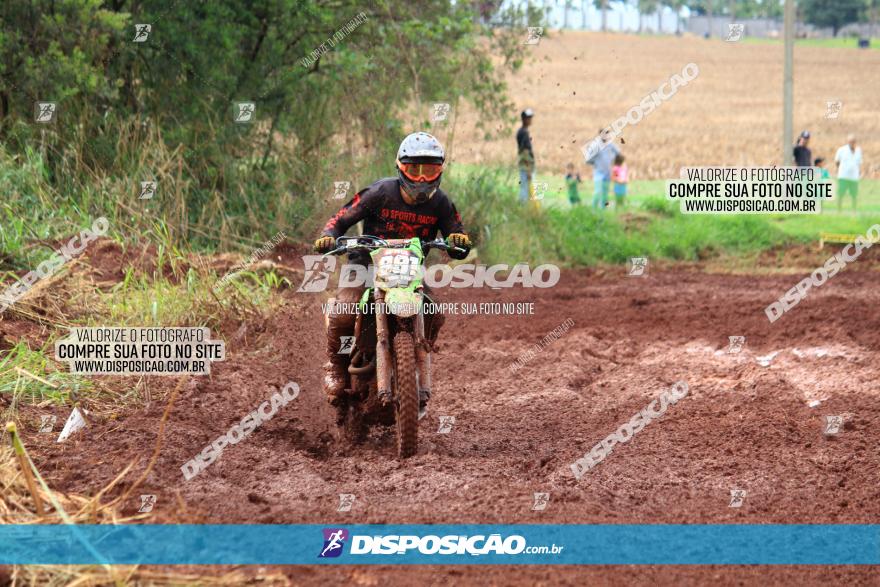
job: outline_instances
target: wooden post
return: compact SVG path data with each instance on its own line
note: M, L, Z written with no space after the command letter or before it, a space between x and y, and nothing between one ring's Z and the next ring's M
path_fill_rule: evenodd
M793 152L791 143L793 132L793 58L795 13L794 0L785 0L784 9L784 60L783 101L782 162L783 166L792 166Z

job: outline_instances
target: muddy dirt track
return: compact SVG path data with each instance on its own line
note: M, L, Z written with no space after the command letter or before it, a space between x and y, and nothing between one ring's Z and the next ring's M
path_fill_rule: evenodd
M286 293L286 307L264 324L247 324L227 346L227 361L214 365L212 377L186 379L170 417L157 466L136 492L159 496L150 522L271 523L875 523L880 521L880 395L877 385L880 335L880 272L845 270L772 325L762 309L805 275L717 276L679 266L631 278L619 270L564 272L559 285L552 289L443 290L444 302L534 302L534 316L449 316L434 360L435 392L428 417L421 425L419 454L403 463L396 459L392 431L375 430L365 445L349 446L336 439L331 410L324 402L319 383L323 338L322 294ZM708 584L877 584L877 567L628 567L546 567L288 568L284 571L299 585L340 581L356 584ZM141 470L154 447L164 402L156 401L145 409L93 424L73 442L55 444L47 435L25 434L38 466L55 489L94 494L138 456ZM300 396L191 481L184 481L179 467L290 380L300 383ZM688 382L689 394L576 482L569 465L679 379ZM574 325L513 375L509 364L569 318ZM837 436L823 435L825 415L845 415L845 424ZM340 492L357 496L350 512L337 512ZM545 511L532 511L534 492L551 494ZM456 417L449 434L437 433L440 414ZM740 353L728 353L729 335L747 337ZM733 488L747 491L741 508L729 507ZM125 513L133 514L140 503L133 498Z

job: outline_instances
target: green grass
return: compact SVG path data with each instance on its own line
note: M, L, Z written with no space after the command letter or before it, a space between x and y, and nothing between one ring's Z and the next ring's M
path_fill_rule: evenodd
M466 227L477 239L481 257L490 262L554 262L566 265L591 265L602 262L619 264L634 256L693 261L731 255L742 258L785 245L816 242L821 232L864 233L869 226L880 221L880 180L861 181L858 213L852 212L850 201L845 202L843 213L833 203L818 215L683 215L678 210L678 204L665 200L665 180L644 180L631 182L626 209L621 210L608 209L600 211L592 209L592 181L588 177L580 186L581 205L569 204L562 174L537 174L535 182L548 184L539 213L517 203L518 181L513 169L484 169L459 164L452 168L444 186L454 199L466 222Z
M85 395L92 395L95 391L92 382L84 376L48 369L54 363L50 356L53 342L47 341L42 348L32 349L25 340L21 340L13 347L0 354L0 394L8 397L8 405L0 416L4 421L14 418L21 404L49 404L59 406L75 402ZM26 374L35 375L47 383Z
M152 274L136 274L132 267L127 270L123 279L107 292L98 295L91 312L84 317L84 325L97 326L108 324L119 326L164 326L191 325L206 326L216 332L229 317L258 314L280 301L272 295L282 287L290 287L290 281L273 270L261 271L241 270L224 287L214 288L223 279L216 272L185 265L183 257L176 253L167 257L168 269L173 277L165 276L159 263Z
M132 267L126 268L123 279L106 291L95 288L88 280L77 279L72 282L66 300L58 300L61 305L77 313L68 319L72 326L208 326L214 339L221 338L220 328L236 320L260 318L282 303L280 296L274 295L278 289L290 286L290 281L273 270L243 270L223 288L215 291L214 287L221 277L214 271L188 265L185 258L177 250L160 254L154 272L138 272ZM137 400L144 386L137 385L122 393L102 391L101 379L69 374L66 365L53 360L55 341L68 335L68 330L57 329L49 331L41 348L31 348L24 338L10 349L0 351L0 394L10 398L9 406L2 415L13 418L21 402L36 404L46 402L57 405L65 405L81 400L121 405ZM32 374L48 382L44 383L22 371Z
M836 38L818 38L796 39L795 46L823 47L824 48L858 48L858 38L854 37L838 37ZM742 40L747 43L762 44L783 44L783 39L762 38L754 37L746 37ZM880 49L880 39L876 38L871 38L870 49Z
M830 48L858 48L858 37L839 36L835 38L811 38L795 39L795 46L806 46ZM783 38L754 37L746 36L740 42L758 44L783 44ZM670 39L670 34L660 34L653 32L643 32L638 35L644 37L663 39ZM880 49L880 38L871 37L870 49ZM713 35L710 40L718 42L725 42L725 35Z

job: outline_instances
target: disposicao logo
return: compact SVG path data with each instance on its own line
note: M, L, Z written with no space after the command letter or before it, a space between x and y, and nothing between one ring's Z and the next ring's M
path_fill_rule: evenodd
M349 536L348 530L336 528L326 528L322 530L324 537L323 548L318 558L325 558L338 557L342 554L344 545Z
M345 549L345 543L350 539L348 554L352 556L361 555L469 555L473 556L494 555L557 555L563 551L564 546L550 545L527 545L525 537L515 534L506 536L496 533L488 535L429 535L425 536L401 534L385 535L356 535L343 528L324 528L323 533L324 537L323 548L318 558L340 557Z

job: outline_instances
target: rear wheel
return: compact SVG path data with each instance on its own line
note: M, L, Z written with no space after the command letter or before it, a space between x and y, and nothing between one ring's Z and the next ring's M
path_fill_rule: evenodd
M394 379L397 408L396 416L398 453L402 459L416 454L418 443L418 425L419 397L416 382L415 349L412 336L409 332L401 331L396 334L393 341L395 368Z

